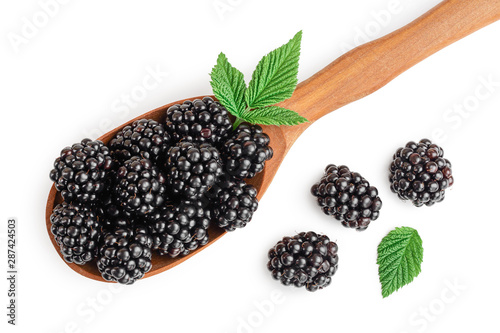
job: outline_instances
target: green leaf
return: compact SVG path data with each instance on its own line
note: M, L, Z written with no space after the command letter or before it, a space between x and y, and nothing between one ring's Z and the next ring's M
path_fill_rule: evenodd
M384 298L388 296L400 288L410 283L421 271L421 264L423 260L423 252L422 241L418 233L415 229L408 227L400 227L393 230L386 236L382 240L378 247L378 257L377 262L379 265L379 276L382 287L382 294Z
M245 102L244 95L246 90L246 86L243 74L229 63L227 58L224 53L221 52L218 57L217 63L212 70L211 75L211 85L215 96L226 109L232 114L237 117L241 115L245 109Z
M284 108L277 106L270 106L268 107L258 108L248 112L246 112L241 115L241 119L252 124L273 125L295 125L309 121L294 111Z
M255 108L262 107L278 103L291 97L297 84L297 79L302 31L299 31L288 43L271 52L262 58L258 64L253 74L247 90L245 94L245 99L249 108Z

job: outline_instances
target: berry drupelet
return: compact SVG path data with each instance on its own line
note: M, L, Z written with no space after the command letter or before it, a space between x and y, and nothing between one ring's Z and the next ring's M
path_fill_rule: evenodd
M77 202L73 203L62 202L55 207L50 217L51 225L51 231L65 261L77 264L82 265L90 261L96 257L98 248L98 243L101 236L101 223L93 208L89 205Z
M359 231L365 230L372 221L376 220L379 216L382 202L378 195L377 189L369 184L370 183L357 172L351 172L347 166L338 166L331 164L326 167L324 175L319 182L313 185L310 192L317 197L318 204L326 215L330 215L341 222L343 226L353 228Z
M165 130L163 125L152 119L141 119L135 121L131 124L121 129L111 141L109 145L113 158L122 164L133 156L137 156L148 159L155 163L163 158L170 145L170 135Z
M153 238L153 249L157 250L162 255L167 255L171 257L183 256L208 243L209 238L207 229L210 225L211 216L209 209L203 208L201 202L196 200L190 201L186 200L176 204L169 204L165 206L158 212L154 216L150 216L147 224L150 232Z
M74 144L70 147L67 147L62 150L59 157L54 161L54 168L50 173L50 178L55 184L55 188L59 191L64 200L68 202L73 202L92 203L98 201L101 193L104 189L104 182L108 172L113 169L113 162L108 148L100 141L93 141L89 139L84 139L79 143Z
M253 214L258 209L257 190L252 185L246 184L245 181L237 179L230 179L223 179L211 192L212 197L211 202L213 209L213 214L218 226L228 231L233 231L237 228L243 228L251 221Z
M307 233L303 232L291 237L285 237L274 246L268 253L269 261L267 267L271 272L274 279L278 280L284 285L294 285L297 287L304 287L309 291L314 291L327 287L331 282L331 278L337 270L338 265L337 244L329 239L326 235L321 235L311 231Z
M103 237L102 244L99 250L99 257L97 263L98 269L104 279L108 281L115 281L122 284L132 284L137 280L142 278L152 267L151 260L152 254L151 249L153 241L145 227L138 227L134 229L130 228L119 228L107 233Z
M188 199L198 199L214 185L218 176L222 175L222 168L218 150L210 144L206 143L198 144L190 142L180 142L169 149L167 156L167 161L165 170L169 189L174 196L181 197Z
M390 174L389 179L391 183L391 189L401 200L410 200L415 206L420 207L424 205L431 206L438 202L444 201L445 195L445 190L449 187L453 185L454 181L452 174L452 167L450 161L444 158L444 150L440 147L427 139L423 139L418 143L408 142L405 147L399 148L393 156L393 160L390 166Z
M135 156L125 162L115 173L113 195L115 202L120 203L120 207L129 213L142 217L148 214L153 214L158 208L162 206L167 197L165 184L166 180L164 174L149 160Z
M230 138L226 141L221 149L221 153L226 172L230 175L241 179L246 178L251 178L264 169L265 162L273 157L273 149L269 146L270 140L269 136L263 132L261 126L255 125L241 124L232 134Z
M209 97L204 97L203 99L187 100L182 103L171 106L167 111L165 125L166 130L173 139L174 143L181 141L188 141L200 143L206 142L218 146L218 144L224 142L232 131L232 124L229 118L228 111L218 102Z

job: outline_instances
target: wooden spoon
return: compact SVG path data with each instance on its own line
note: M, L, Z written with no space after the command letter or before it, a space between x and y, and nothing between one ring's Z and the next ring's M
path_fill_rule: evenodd
M258 190L259 201L270 184L286 154L299 136L310 124L326 114L376 91L403 72L417 63L450 44L499 19L500 15L500 0L447 0L406 26L382 38L358 47L344 55L310 78L298 85L292 97L279 105L296 111L303 116L309 119L310 123L289 127L264 126L264 131L271 137L271 145L274 151L274 156L266 165L264 171L250 181ZM144 277L148 277L167 270L181 263L207 247L205 246L185 256L173 259L165 256L153 255L152 268ZM99 138L105 143L109 142L120 129L137 119L148 118L161 121L166 110L172 105L184 101L182 100L161 107L133 119ZM50 217L53 207L62 200L53 185L46 205L46 225L51 241L59 254L59 249L50 230ZM96 268L95 261L82 266L68 264L73 270L82 275L95 280L104 281ZM226 233L213 226L209 230L210 241L207 246L213 243Z

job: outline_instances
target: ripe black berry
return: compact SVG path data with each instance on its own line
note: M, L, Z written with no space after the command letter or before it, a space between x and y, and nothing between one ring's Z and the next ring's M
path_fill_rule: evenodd
M214 185L218 176L222 174L222 168L220 161L218 150L208 143L198 144L187 142L180 142L169 149L167 157L166 172L169 189L175 196L181 196L187 199L198 199Z
M391 189L401 200L410 200L415 206L419 207L424 205L431 206L444 200L446 189L453 185L453 179L450 162L444 158L444 152L442 148L427 139L422 139L418 144L412 141L406 144L406 146L398 149L394 155L393 160L390 166L390 175Z
M145 227L138 227L134 229L128 228L122 228L106 233L103 237L102 244L99 250L99 257L97 263L98 269L104 279L108 281L115 281L122 284L132 284L137 280L142 278L152 267L151 260L152 254L151 250L152 244L152 238Z
M211 220L210 210L202 207L201 202L195 200L191 201L182 201L178 204L170 204L165 206L158 212L154 215L149 217L148 227L153 237L153 248L163 255L167 255L174 257L185 255L208 243L209 238L207 229L210 225L210 218Z
M264 169L265 162L273 157L273 149L269 147L270 139L268 135L263 132L261 126L255 125L241 124L233 133L230 138L224 144L221 151L226 172L230 175L241 179L246 178L251 178Z
M180 104L173 105L167 110L166 115L165 127L167 131L173 139L173 142L186 141L201 143L205 142L213 144L217 146L219 142L224 142L232 131L232 125L227 110L218 102L209 97L205 97L201 100L197 99L193 101L188 100Z
M133 156L137 156L151 160L153 162L160 162L170 145L170 135L166 133L163 125L152 119L141 119L133 122L132 124L121 129L111 141L110 146L111 152L114 158L122 164Z
M125 162L117 171L115 175L113 194L114 198L126 212L141 216L154 213L158 208L162 206L166 198L165 175L149 160L135 156Z
M214 217L219 227L223 228L227 231L233 231L237 228L243 228L251 221L253 214L258 209L257 190L252 185L246 184L246 181L235 179L226 179L221 181L213 191L213 197L212 202Z
M56 243L60 246L60 250L66 262L82 265L92 260L97 254L99 237L101 237L101 224L93 208L89 205L77 202L73 203L62 202L55 207L50 217L51 225L51 231L54 236Z
M331 282L331 278L336 272L338 265L337 244L329 239L326 235L320 235L311 231L306 233L302 232L292 237L285 237L280 241L269 251L268 255L269 261L267 267L271 272L274 279L278 280L284 285L294 285L297 287L304 287L309 291L314 291L327 287Z
M89 139L84 139L79 143L74 144L70 147L67 147L62 150L59 157L54 161L54 168L50 173L50 178L55 184L56 189L61 192L61 195L65 201L70 202L78 201L84 203L92 203L98 201L100 195L104 188L104 181L107 174L113 167L113 163L108 149L100 140L93 141Z
M324 175L319 182L313 185L310 192L317 197L318 204L326 215L331 215L342 223L343 226L353 228L359 231L365 230L368 226L370 222L376 220L379 216L382 202L378 195L378 191L374 186L370 186L369 182L357 172L351 172L347 166L338 166L331 164L326 167Z

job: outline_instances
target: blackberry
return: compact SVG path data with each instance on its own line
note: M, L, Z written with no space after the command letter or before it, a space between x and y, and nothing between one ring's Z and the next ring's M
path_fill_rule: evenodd
M84 203L92 203L98 201L100 194L104 188L104 181L107 174L113 167L113 162L108 149L100 140L93 141L89 139L84 139L79 143L75 143L70 147L66 147L61 151L60 156L54 161L54 168L50 173L50 178L55 184L56 189L61 192L61 195L65 201L70 202L78 201Z
M209 210L203 208L200 201L190 201L186 200L174 205L168 205L164 207L152 217L148 223L149 230L153 237L153 249L158 250L161 255L168 255L172 257L182 256L187 254L208 243L209 237L207 229L210 225L211 216Z
M166 180L164 174L149 160L135 156L125 162L116 172L114 182L113 196L115 201L120 203L121 207L125 212L133 214L137 216L144 216L148 214L153 214L155 210L162 206L167 197L165 184Z
M213 198L211 201L213 208L214 217L219 227L224 229L227 231L233 231L237 228L244 228L252 218L253 214L258 209L257 190L253 186L245 183L245 181L236 179L225 179L217 185L217 189L213 192Z
M57 244L59 245L61 253L66 262L81 265L85 264L95 258L97 254L99 239L101 235L101 223L93 208L89 205L77 202L73 203L62 202L55 207L50 217L51 225L51 231Z
M310 192L317 197L318 204L326 215L330 215L341 222L343 226L353 228L359 231L365 230L368 226L370 222L376 220L379 216L382 202L378 195L378 190L357 172L351 172L347 166L338 166L331 164L326 167L324 175L319 182L313 185Z
M267 266L272 273L273 278L280 281L284 285L294 285L297 287L303 287L312 292L327 287L331 282L331 278L337 270L338 266L338 246L326 236L311 231L306 233L302 232L292 237L285 237L274 246L268 253L269 260Z
M261 126L255 125L241 124L232 134L230 138L226 141L221 149L221 153L226 172L230 175L241 179L246 178L251 178L263 170L266 161L272 158L273 154L273 149L269 147L270 139L268 135L263 132Z
M207 142L216 145L225 141L231 132L232 128L232 124L229 118L228 111L218 102L209 97L204 97L203 99L187 100L180 104L173 105L167 110L166 115L165 127L167 131L173 139L173 142L186 141L201 143Z
M103 237L102 244L99 250L99 257L97 263L98 269L104 279L108 281L115 281L122 284L132 284L137 280L142 278L152 267L151 261L152 253L151 249L152 245L152 238L145 227L138 227L134 229L130 228L120 228L107 233Z
M208 143L197 144L189 142L180 142L169 149L167 156L166 171L167 181L170 191L176 196L181 196L187 199L198 199L214 185L217 177L222 174L222 168L220 161L218 150Z
M141 119L135 121L130 125L126 126L117 133L115 137L111 140L110 145L111 152L114 158L122 164L133 156L137 156L148 159L155 163L162 159L169 147L170 141L170 136L165 130L163 125L152 119Z
M390 166L390 174L389 178L392 192L397 193L399 198L403 200L410 200L415 206L420 207L424 205L431 206L438 202L444 201L445 195L445 190L449 187L453 185L454 181L452 174L452 166L449 160L444 158L444 150L440 147L427 139L423 139L418 143L411 141L407 143L405 147L399 148L393 156L393 160Z

